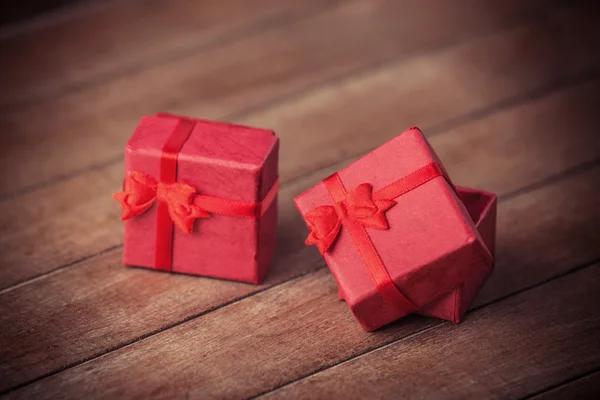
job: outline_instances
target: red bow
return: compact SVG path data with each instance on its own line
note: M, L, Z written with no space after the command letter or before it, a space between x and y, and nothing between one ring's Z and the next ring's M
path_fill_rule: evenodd
M385 230L389 228L385 212L397 203L393 200L387 199L380 199L374 200L372 192L373 190L372 185L365 183L359 185L346 195L345 199L334 206L325 205L316 207L304 216L309 226L309 234L305 242L307 244L315 244L318 248L321 254L325 253L335 241L341 229L343 218L367 227Z
M208 212L195 204L194 199L197 191L191 186L184 183L174 183L170 184L159 182L154 178L144 173L131 171L125 181L123 192L114 193L113 197L122 205L122 214L121 219L125 220L141 214L151 207L156 200L161 201L167 204L169 215L174 224L185 233L191 233L194 222L196 218L207 218L210 216Z

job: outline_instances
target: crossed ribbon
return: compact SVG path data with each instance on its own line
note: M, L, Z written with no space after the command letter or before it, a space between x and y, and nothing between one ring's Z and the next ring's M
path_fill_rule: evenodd
M374 198L372 185L368 183L364 183L359 185L347 194L344 200L335 204L334 206L326 205L319 206L308 212L305 216L309 230L309 235L305 241L306 245L315 244L319 250L321 254L325 253L335 241L341 230L342 224L342 220L346 219L367 227L384 230L389 228L388 222L385 213L388 209L395 205L396 201L388 199L380 199Z
M171 219L176 226L185 233L191 233L195 219L200 218L209 218L210 214L205 210L194 203L196 195L196 190L191 186L184 183L165 183L159 182L151 176L141 172L133 171L128 174L124 184L124 190L113 195L113 198L121 204L122 208L122 214L121 219L125 220L140 215L150 208L157 201L164 202L168 207L168 212Z
M349 192L346 191L338 173L333 174L322 182L327 190L334 205L322 205L316 207L305 214L305 219L309 228L309 234L305 242L307 244L315 244L323 256L334 243L343 226L351 237L369 274L378 291L389 304L396 308L398 315L402 316L417 310L416 306L407 298L403 295L390 276L371 240L365 228L388 229L389 227L385 212L397 203L394 199L438 177L443 177L451 184L441 167L434 161L374 192L370 183L362 183Z

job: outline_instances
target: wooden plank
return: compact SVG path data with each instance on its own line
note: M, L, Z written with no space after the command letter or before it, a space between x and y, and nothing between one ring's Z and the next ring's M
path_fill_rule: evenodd
M0 251L2 255L0 274L0 290L34 277L65 266L115 247L122 245L123 235L119 209L110 196L111 191L119 191L119 183L123 178L123 164L120 163L97 170L93 170L88 173L29 194L0 203Z
M478 120L505 108L509 108L529 100L527 96L547 95L546 90L551 91L563 89L565 84L576 84L582 75L584 81L591 78L577 71L573 74L541 76L522 78L518 77L527 64L549 61L551 57L544 57L502 58L512 60L505 66L495 69L492 52L500 53L501 45L512 46L514 40L524 36L510 34L501 41L499 36L489 40L478 41L475 46L465 46L452 53L448 52L436 57L418 58L399 67L386 69L363 80L345 82L328 90L319 91L298 101L243 119L251 124L272 121L278 131L288 133L282 143L282 155L291 162L281 165L282 175L292 178L299 177L309 171L332 165L339 159L360 154L390 139L410 125L420 125L429 136ZM471 69L473 64L484 52L489 56L478 71L481 79L477 79ZM513 81L500 83L500 77L508 70L514 71ZM591 112L590 106L568 112L584 116ZM423 66L429 64L443 67L431 68L431 75L423 72ZM526 35L527 27L515 31ZM586 61L582 60L581 69L586 69ZM464 147L463 153L468 153L472 149ZM492 126L485 126L486 131L495 128ZM417 72L420 77L416 78L413 72ZM569 121L575 114L564 119ZM488 156L481 154L482 161ZM479 54L472 53L485 49ZM536 129L533 125L527 128Z
M0 357L5 363L0 369L5 389L98 356L152 334L151 338L122 349L82 367L105 373L120 371L117 364L161 385L175 375L190 385L195 381L180 371L170 370L176 365L209 381L208 393L227 397L230 384L248 374L243 395L256 394L349 356L360 350L395 339L431 324L431 320L411 318L373 335L366 334L353 319L345 305L337 301L335 284L326 269L199 317L207 311L307 272L319 265L319 256L315 249L303 246L305 231L302 220L292 208L290 198L301 186L313 182L313 176L290 186L282 193L282 208L278 254L265 285L257 287L236 283L127 269L120 266L119 252L115 251L48 277L0 294L0 324L6 328L0 340ZM594 241L600 216L595 186L589 183L600 179L600 166L533 193L511 199L500 206L498 270L488 285L494 289L491 293L497 298L565 271L578 262L587 262L600 256L600 250ZM528 150L516 150L509 155L501 154L478 168L489 168L488 180L502 175L504 166L517 163L520 157L528 157ZM151 370L135 370L150 365L155 361L137 359L139 353L169 361L155 371L162 377L154 376ZM228 378L217 381L210 380L231 366L233 356L241 365L253 365L252 374L246 367L227 372ZM84 375L77 368L61 376L59 385L70 385ZM201 370L185 366L203 359ZM468 144L457 134L455 147ZM340 335L349 339L331 347ZM290 348L302 350L282 358ZM548 146L559 145L554 139L543 142ZM119 359L105 369L104 361ZM266 360L292 363L286 367ZM450 165L470 160L452 159ZM553 222L560 217L563 222L559 228ZM270 342L267 350L261 347L262 341ZM170 367L171 357L181 358ZM286 369L285 373L273 373L278 368ZM530 268L531 259L540 267ZM508 114L506 123L514 123ZM115 385L115 391L126 389ZM585 215L577 210L590 210ZM157 333L175 325L179 326Z
M565 13L558 18L543 18L531 26L520 26L445 50L393 64L373 73L333 84L272 109L253 113L237 122L260 126L274 126L282 139L280 170L282 182L296 178L316 167L334 164L349 155L362 153L377 143L383 143L404 127L421 121L433 127L433 132L447 131L445 125L457 127L471 119L478 120L493 111L528 100L523 94L540 92L539 87L545 90L545 82L552 82L551 90L562 88L560 81L582 74L590 60L585 45L566 48L564 52L572 61L564 68L544 68L558 56L553 48L533 46L551 27L574 38L584 34L577 26L591 26L582 22L580 13ZM12 234L0 237L0 244L7 254L0 269L0 289L119 245L122 239L117 207L107 194L118 189L122 176L122 162L85 173L55 185L0 203L0 226ZM571 139L553 126L567 123L575 130L590 130L588 115L594 115L593 101L598 82L580 92L577 88L551 98L549 105L540 107L534 105L514 111L511 118L519 119L527 131L548 130L550 136L523 135L500 116L484 124L466 125L452 134L434 139L434 145L440 148L442 157L448 160L442 150L448 145L451 153L460 152L460 158L477 157L481 164L494 155L495 147L484 147L478 153L470 154L470 148L452 138L463 130L470 137L465 141L479 147L481 141L493 140L496 146L508 147L515 139L525 146L547 151L538 157L547 161L547 175L589 160L598 154L600 143L590 135ZM484 183L489 190L509 191L519 187L509 176L526 172L531 182L545 175L539 167L521 165L528 161L524 157L522 163L505 166L511 168L498 184L484 176L469 181L469 175L486 170L468 171L472 164L450 164L451 172L466 183ZM570 157L561 165L549 161L561 155L563 148L569 148ZM425 65L446 65L445 73L436 68L425 69ZM560 146L550 147L541 143L547 140L559 141ZM576 104L565 108L560 96L568 96L566 102ZM526 117L533 112L542 122ZM39 207L39 198L45 198L43 209ZM506 65L496 59L494 54L501 60L510 60ZM560 39L567 44L575 39ZM535 74L536 70L553 72ZM472 73L474 64L478 73ZM365 102L365 98L378 100Z
M563 385L547 390L528 398L532 400L561 400L565 399L574 400L583 400L595 398L600 392L600 372L596 372L575 380L571 381Z
M345 304L337 300L336 283L325 268L239 301L47 378L13 393L13 398L52 397L167 397L240 398L259 394L367 351L443 323L419 316L409 317L375 333L364 332L352 317ZM554 251L540 252L536 245L545 243L577 258L599 259L600 248L591 245L582 250L576 246L581 237L596 237L596 228L600 218L596 187L589 183L600 180L600 165L593 169L543 188L507 200L500 206L499 239L503 249L520 232L524 239L518 243L520 253L526 258L536 255L538 264L544 265L533 284L537 284L571 269L575 265L568 260L556 259ZM37 316L52 312L54 325L46 337L60 336L44 343L43 351L33 351L22 338L19 348L23 357L39 357L40 361L28 367L37 369L40 364L80 350L87 332L105 331L108 320L123 324L139 317L127 315L134 307L107 308L107 301L102 302L102 293L93 294L93 285L87 295L100 296L86 308L83 302L75 305L85 314L84 307L92 313L82 329L70 319L71 334L60 329L57 319L61 311L60 303L44 293L73 292L64 276L52 292L35 287L9 302L15 304L31 304L30 295L40 296L46 302L35 310ZM561 317L569 327L581 316L576 307L560 309L552 304L569 303L570 299L561 297L562 290L550 290L538 307L533 300L523 301L532 316L539 312L553 318L553 324L560 324ZM491 277L487 286L502 286L501 298L527 287L518 278L527 265L523 264L510 282ZM15 319L26 325L14 330L20 333L49 326L42 321L32 323L29 311ZM111 290L125 297L136 297L142 279L149 284L149 278L139 277L137 285L131 284L130 288L110 286ZM498 255L497 268L500 272L516 261L502 251ZM504 321L503 317L482 318L475 314L466 318L465 335L469 332L469 320L477 327L479 321L493 320ZM560 228L554 228L558 219L561 227L572 233L566 240L556 243L553 236ZM548 335L555 331L542 321L537 328L527 327L528 332L543 332ZM147 300L156 307L180 310L172 305L154 303L155 296ZM483 329L478 335L488 335L495 338L496 329ZM445 364L433 354L422 359ZM585 218L578 218L577 210L591 210ZM597 318L595 301L591 301L589 310ZM517 326L523 318L515 316L512 322ZM179 296L186 300L187 292L183 290ZM13 327L12 319L4 326ZM94 272L106 276L105 270ZM153 319L158 317L153 313L147 317ZM121 318L110 316L120 312ZM591 359L598 361L598 352ZM4 354L2 360L12 360Z
M130 74L148 66L166 62L192 54L199 54L204 50L279 24L288 23L339 3L339 0L290 2L283 2L276 0L262 0L250 2L246 0L200 1L191 2L182 0L169 1L152 0L148 1L111 1L89 12L63 22L0 40L0 58L7 61L0 64L1 88L3 94L0 106L52 101L52 98L88 85L99 85L118 76Z
M0 111L0 123L5 133L0 139L0 180L4 183L0 188L0 196L31 189L41 184L96 166L119 159L124 143L140 116L160 110L198 115L211 119L231 119L243 109L261 106L333 78L430 48L442 47L523 19L531 18L532 10L546 9L546 2L539 0L504 2L472 0L451 4L443 0L412 0L401 3L378 0L367 2L353 2L317 16L241 39L228 44L164 64L152 66L80 91L54 97L49 101L29 107Z
M575 8L560 10L533 21L436 52L424 54L384 66L376 70L336 82L299 98L292 99L267 110L244 117L242 122L251 125L267 125L286 135L281 145L283 157L294 161L281 166L282 176L299 177L308 171L331 165L341 158L356 155L390 139L406 127L416 125L422 127L427 134L442 131L473 119L478 119L501 109L563 87L591 72L599 74L600 54L591 50L600 46L600 30L592 27L589 10ZM193 112L193 105L184 112Z
M439 328L411 337L312 376L273 393L266 398L385 398L401 393L403 398L410 399L432 398L441 399L451 398L494 399L519 398L566 378L600 366L600 317L597 312L600 287L600 263L589 267L475 312L461 325L445 324Z

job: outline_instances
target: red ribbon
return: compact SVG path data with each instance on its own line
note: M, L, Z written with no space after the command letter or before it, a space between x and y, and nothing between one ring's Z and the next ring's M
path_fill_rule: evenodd
M181 118L163 147L160 162L160 179L158 180L147 174L136 171L130 171L124 182L124 190L112 196L122 205L122 214L121 219L125 220L141 214L157 202L157 231L155 245L155 260L154 265L156 269L168 271L172 271L172 256L174 225L184 232L190 234L194 223L197 218L209 218L211 213L247 218L259 218L264 214L276 197L279 183L278 178L261 203L248 203L231 200L199 195L194 187L184 183L176 182L177 176L177 158L182 147L195 127L195 121ZM160 115L166 117L171 115Z
M135 171L131 171L126 178L123 191L112 195L122 205L122 214L121 219L125 220L141 214L151 207L156 200L166 205L167 211L171 221L180 229L184 232L189 234L192 230L193 224L196 218L209 218L209 213L195 202L196 191L192 186L182 183L170 183L159 182L154 178L144 173Z
M351 191L347 193L337 172L323 181L335 206L324 205L316 207L305 215L309 228L309 234L305 242L307 244L316 244L321 254L325 254L334 243L342 228L347 229L379 293L404 316L418 309L401 292L390 277L365 228L385 229L389 227L385 212L396 204L394 199L414 189L431 180L441 176L451 182L437 163L430 163L422 168L374 192L372 186L367 183L360 184Z

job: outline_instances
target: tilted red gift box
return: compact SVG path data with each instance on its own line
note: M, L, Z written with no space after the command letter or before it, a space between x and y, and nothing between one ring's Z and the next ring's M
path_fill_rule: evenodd
M417 312L476 276L489 274L492 267L492 255L446 173L439 159L421 132L415 128L411 128L295 198L296 205L307 222L310 233L306 243L317 245L339 285L352 312L365 330L374 330L410 313Z
M424 315L447 320L457 323L461 320L480 288L491 272L491 270L481 270L476 272L464 282L449 293L421 308L418 313ZM497 205L496 195L492 193L463 187L457 187L458 194L475 224L493 258L495 254L495 240ZM339 298L344 299L343 291L339 288Z
M263 279L275 249L277 218L278 152L278 138L269 130L162 114L143 118L126 145L124 190L114 196L122 205L125 230L123 257L123 264L182 273L258 283Z

